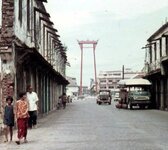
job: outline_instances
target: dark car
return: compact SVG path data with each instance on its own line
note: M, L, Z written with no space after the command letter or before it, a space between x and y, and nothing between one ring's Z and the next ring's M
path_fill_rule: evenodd
M97 100L97 104L99 104L99 105L103 103L109 103L107 104L111 105L111 91L109 90L100 90L98 94L97 98L96 102Z

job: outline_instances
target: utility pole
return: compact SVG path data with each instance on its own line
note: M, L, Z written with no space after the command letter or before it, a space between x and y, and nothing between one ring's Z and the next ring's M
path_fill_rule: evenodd
M79 43L81 50L81 63L80 76L80 95L82 95L82 84L83 70L83 44L81 43Z
M124 64L122 67L122 79L126 78L124 76Z

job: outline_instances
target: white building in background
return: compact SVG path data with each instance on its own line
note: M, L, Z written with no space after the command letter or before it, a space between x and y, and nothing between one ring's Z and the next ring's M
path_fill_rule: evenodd
M143 73L141 72L135 72L130 69L125 69L124 74L121 70L111 71L100 71L98 77L98 87L99 91L101 89L108 89L112 91L118 91L119 89L119 87L117 83L122 79L125 78L123 79L127 79L141 77L143 76Z
M69 96L78 96L79 90L79 86L77 84L76 78L72 77L67 77L67 79L69 82L68 86L66 88L66 94Z

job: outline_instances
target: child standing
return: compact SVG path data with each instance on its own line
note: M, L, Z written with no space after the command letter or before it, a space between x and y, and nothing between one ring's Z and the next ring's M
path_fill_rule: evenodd
M16 113L17 122L18 130L18 141L15 142L19 145L21 141L22 138L24 138L24 143L25 143L29 142L27 140L27 136L28 120L29 116L28 111L28 101L26 99L26 92L21 92L19 95L20 99L18 101L17 99L16 106L16 111L15 109Z
M5 128L4 126L5 137L5 141L3 142L8 142L8 132L10 135L10 141L12 141L13 134L14 118L14 109L12 104L13 100L14 99L10 96L9 95L6 99L6 102L7 104L4 109L4 116L3 121Z

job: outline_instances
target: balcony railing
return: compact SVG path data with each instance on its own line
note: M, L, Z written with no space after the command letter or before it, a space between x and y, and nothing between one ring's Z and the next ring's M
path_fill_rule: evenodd
M156 60L156 61L149 64L150 63L146 63L145 66L145 72L148 73L155 71L161 68L161 64L160 60Z

